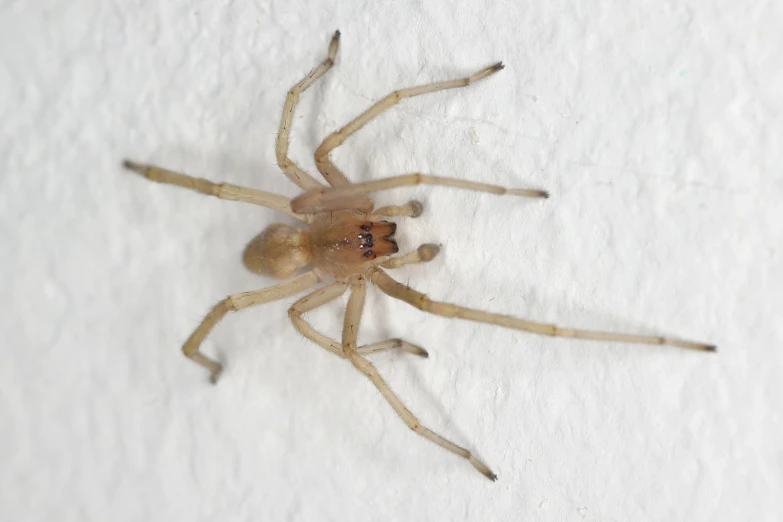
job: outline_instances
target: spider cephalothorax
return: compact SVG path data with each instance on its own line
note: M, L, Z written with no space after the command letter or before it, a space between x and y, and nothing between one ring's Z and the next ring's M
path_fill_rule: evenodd
M371 221L353 211L339 211L321 215L310 224L315 266L336 277L343 277L355 273L361 273L374 259L397 253L399 249L394 236L397 227L396 223L385 221Z
M325 276L343 277L362 272L377 258L397 253L399 249L394 236L398 224L387 221L368 221L364 215L352 211L338 211L316 216L310 223L310 230L297 229L281 223L272 224L247 244L243 254L243 261L246 267L253 272L270 276L279 279L287 279L299 270L312 265Z
M365 356L373 352L397 348L426 358L427 351L398 338L363 346L357 346L358 329L368 282L376 285L382 292L428 313L492 324L543 335L628 343L662 344L703 351L715 351L713 345L658 336L611 333L565 328L435 301L390 277L384 270L429 261L440 251L436 245L426 244L402 256L390 257L399 251L394 236L397 225L382 218L397 216L416 218L422 213L422 204L416 201L374 209L368 193L399 187L421 184L442 185L491 193L546 198L547 192L530 189L513 189L456 179L416 173L361 183L351 183L330 161L329 152L375 117L404 98L471 84L503 69L500 63L487 67L468 77L395 91L378 102L345 126L327 137L315 152L316 167L330 186L325 186L300 168L287 156L290 125L299 95L334 64L340 34L338 30L331 40L327 58L289 91L279 129L276 147L277 161L283 172L304 192L292 200L268 192L222 183L216 183L156 167L125 161L124 166L152 180L179 186L224 199L243 201L275 209L299 221L304 229L278 223L271 225L249 243L243 254L243 263L252 271L288 281L263 289L229 296L216 304L182 346L185 355L209 371L212 382L216 382L222 370L221 364L200 352L200 345L211 329L229 312L295 295L309 289L313 291L295 302L289 309L289 316L294 326L302 335L338 356L347 359L375 385L394 410L413 431L467 460L486 477L495 480L497 476L469 451L451 442L422 425L400 400ZM351 293L346 309L341 343L317 331L303 318L304 314L343 295L350 288Z

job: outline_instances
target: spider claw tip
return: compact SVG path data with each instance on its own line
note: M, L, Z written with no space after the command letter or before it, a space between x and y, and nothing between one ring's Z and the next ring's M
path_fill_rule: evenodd
M210 376L209 380L211 384L216 385L222 373L224 367L220 366L210 374Z
M499 71L504 69L505 67L506 66L502 63L504 62L498 62L492 66L492 70L495 71Z
M126 169L136 172L143 175L146 169L143 165L138 164L126 159L122 161L122 166Z
M705 351L712 352L717 352L717 346L715 345L706 345L705 347Z

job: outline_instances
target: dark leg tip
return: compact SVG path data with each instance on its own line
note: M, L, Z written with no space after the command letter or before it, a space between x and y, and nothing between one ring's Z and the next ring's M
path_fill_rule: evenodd
M340 30L336 30L333 36L334 39L339 39L341 35L341 34Z
M127 160L123 160L122 165L124 168L130 170L139 174L144 175L146 171L146 167L142 165L138 164L126 159Z
M548 199L550 196L550 194L546 191L539 191L540 195L540 197L544 199Z
M426 350L422 349L421 350L419 354L422 358L429 358L429 354Z
M496 474L490 471L487 475L486 475L488 479L494 482L497 481L498 478Z
M411 212L411 217L415 218L420 216L423 212L423 204L420 202L415 200L411 200L413 201L410 201L410 205L412 213Z
M715 345L708 345L705 347L705 351L712 352L717 352L717 346Z
M221 366L218 368L210 374L210 376L209 380L211 384L216 385L221 375L223 370L222 366Z
M505 65L501 62L499 62L492 66L492 70L495 71L499 71L504 69L505 67Z

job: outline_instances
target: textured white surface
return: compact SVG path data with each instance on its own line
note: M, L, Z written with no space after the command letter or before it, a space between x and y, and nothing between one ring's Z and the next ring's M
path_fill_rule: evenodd
M637 2L464 2L387 2L33 1L5 1L0 6L0 266L2 361L0 373L0 518L7 521L136 520L776 520L783 512L782 262L783 10L780 2L691 1ZM397 277L437 298L566 325L670 334L716 342L719 354L550 339L428 316L371 292L360 340L400 336L429 349L429 361L394 353L373 357L384 375L428 426L477 451L501 477L492 485L462 461L410 433L361 374L296 334L284 315L293 298L231 316L212 334L205 348L229 361L223 380L212 388L204 372L183 358L178 347L211 305L227 294L272 284L244 271L238 259L244 242L278 217L273 212L148 183L119 169L123 156L291 196L297 191L275 167L273 142L286 90L324 56L329 36L336 27L344 33L336 68L304 95L294 123L292 156L313 173L312 152L320 139L392 89L460 75L503 58L508 68L480 85L403 102L352 139L333 156L351 179L363 180L415 170L552 191L553 198L542 203L427 187L379 196L380 204L418 196L428 207L419 220L401 220L402 247L440 241L443 254L431 264L399 271ZM310 316L326 331L338 335L342 311L336 305Z

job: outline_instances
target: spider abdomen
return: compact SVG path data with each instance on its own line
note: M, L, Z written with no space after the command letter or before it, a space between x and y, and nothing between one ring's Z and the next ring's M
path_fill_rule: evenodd
M296 229L282 223L276 223L271 225L249 242L243 253L243 263L252 272L271 276L277 279L286 279L292 276L298 270L312 263L313 258L312 254L309 234L305 231Z

